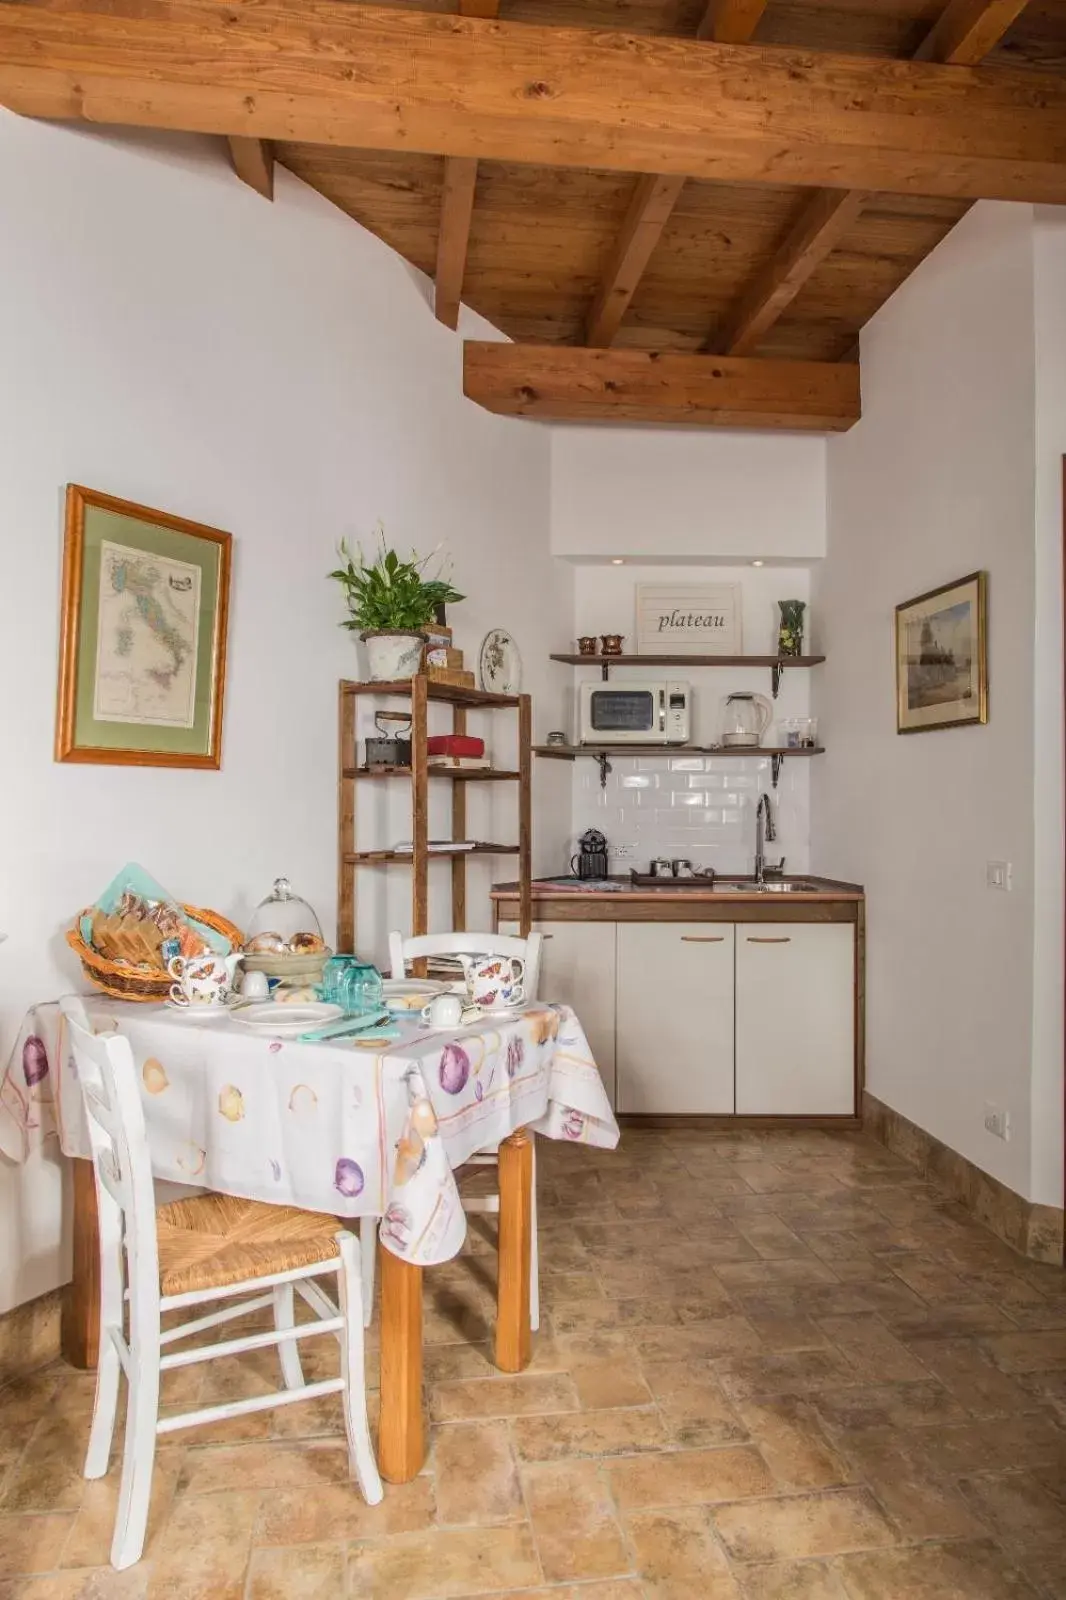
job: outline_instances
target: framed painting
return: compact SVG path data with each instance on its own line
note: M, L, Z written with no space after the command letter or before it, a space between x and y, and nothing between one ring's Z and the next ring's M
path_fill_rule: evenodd
M231 552L231 534L76 485L67 485L55 757L57 761L219 769L220 765Z
M739 585L710 583L663 585L637 584L636 589L636 611L637 650L639 654L733 655L742 652L741 590Z
M987 573L977 572L896 607L897 732L906 733L988 722L987 604Z

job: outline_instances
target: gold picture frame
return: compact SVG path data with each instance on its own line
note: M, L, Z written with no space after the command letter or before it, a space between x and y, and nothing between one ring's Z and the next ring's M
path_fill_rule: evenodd
M988 574L980 570L896 606L896 664L897 732L901 734L988 723Z
M229 533L71 483L66 492L55 760L67 762L216 769L220 768L232 538Z

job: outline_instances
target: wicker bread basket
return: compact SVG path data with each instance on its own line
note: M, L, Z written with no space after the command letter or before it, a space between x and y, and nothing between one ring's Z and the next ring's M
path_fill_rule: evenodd
M66 935L67 942L79 957L84 974L94 986L114 998L142 1002L160 1002L168 997L173 980L165 969L111 961L84 942L80 931L82 915L91 914L91 907L89 912L83 912ZM183 905L182 909L189 918L208 927L228 939L233 950L238 950L243 942L243 935L235 926L215 911Z

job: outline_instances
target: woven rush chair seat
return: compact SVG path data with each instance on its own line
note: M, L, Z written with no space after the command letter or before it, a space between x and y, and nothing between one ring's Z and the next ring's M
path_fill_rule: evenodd
M336 1217L211 1193L158 1206L156 1217L161 1292L166 1296L219 1287L311 1265L339 1257Z

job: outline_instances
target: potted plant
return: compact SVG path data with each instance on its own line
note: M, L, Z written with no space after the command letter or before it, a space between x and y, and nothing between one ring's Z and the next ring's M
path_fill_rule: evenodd
M328 575L342 586L349 615L340 625L358 633L368 648L371 680L394 681L409 678L419 670L427 625L434 620L441 607L464 599L438 571L430 578L425 571L437 552L421 558L413 551L406 561L386 545L383 530L379 529L380 549L371 564L360 550L353 554L343 539L338 550L344 564Z

